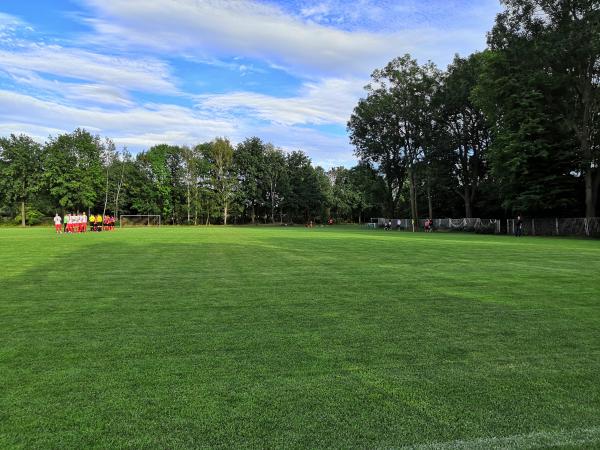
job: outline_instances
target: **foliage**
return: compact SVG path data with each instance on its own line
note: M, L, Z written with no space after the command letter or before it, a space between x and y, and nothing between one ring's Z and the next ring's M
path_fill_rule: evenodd
M55 138L51 138L45 147L42 158L43 170L42 176L52 198L64 210L86 210L96 204L104 190L104 176L101 157L106 150L107 143L102 142L99 136L93 136L87 130L77 129L73 133L60 135Z
M44 217L43 213L35 209L26 206L25 213L25 223L28 225L37 225L41 223ZM23 217L21 212L14 217L14 223L19 224L23 224Z
M356 147L356 153L361 159L378 164L385 175L392 198L392 208L397 211L401 189L408 178L410 192L411 214L414 219L419 216L415 189L417 182L417 166L431 142L432 134L432 110L431 103L439 84L440 73L431 62L421 66L409 54L393 60L384 67L373 72L372 82L367 88L367 98L360 100L351 117L348 126L351 141Z
M20 223L24 226L26 221L24 215L26 204L31 200L32 196L40 190L41 184L40 176L41 170L40 158L42 153L41 146L28 136L22 135L18 136L12 135L8 138L0 138L0 200L8 203L21 202Z

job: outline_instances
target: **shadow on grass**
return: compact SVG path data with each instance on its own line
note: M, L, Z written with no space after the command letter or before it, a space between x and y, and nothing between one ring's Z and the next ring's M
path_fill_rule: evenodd
M392 262L411 253L405 248L389 253L389 247L373 245L350 248L343 243L298 245L298 240L275 239L270 241L171 243L91 242L56 257L61 261L82 261L67 270L53 261L2 282L0 365L4 388L0 394L0 446L53 447L121 446L140 447L278 447L377 447L481 438L594 425L600 405L598 365L600 354L594 330L554 311L516 311L513 304L477 302L462 292L434 291L427 270L390 275L392 270L410 269L409 261ZM374 261L349 256L380 255Z

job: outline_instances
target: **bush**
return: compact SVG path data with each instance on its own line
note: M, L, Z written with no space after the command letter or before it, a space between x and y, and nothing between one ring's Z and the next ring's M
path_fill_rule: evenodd
M37 225L41 223L44 217L44 215L39 211L35 209L31 208L26 208L26 225ZM14 219L14 224L21 224L22 217L19 213Z

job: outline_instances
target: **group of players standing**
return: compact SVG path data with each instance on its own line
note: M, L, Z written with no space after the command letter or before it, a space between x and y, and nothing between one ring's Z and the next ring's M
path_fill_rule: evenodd
M111 231L115 229L115 217L108 215L90 214L89 219L86 213L80 214L65 214L64 219L57 213L54 218L55 229L57 234L62 233L83 233L89 231Z

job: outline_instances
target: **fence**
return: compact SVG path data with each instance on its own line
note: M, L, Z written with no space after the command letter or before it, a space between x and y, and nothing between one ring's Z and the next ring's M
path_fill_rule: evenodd
M569 236L600 237L600 218L533 218L531 219L523 219L522 234L526 236ZM446 218L433 220L433 231L451 231L472 232L494 234L515 234L516 228L516 219L508 219L504 220L496 219L464 218L459 219ZM404 231L416 231L423 230L425 226L425 220L421 219L414 222L410 219L373 218L368 226L375 228L383 228L390 222L392 229Z
M498 219L464 218L459 219L447 218L442 219L433 219L433 230L438 231L453 231L472 232L494 234L501 234L502 221ZM371 220L371 223L376 224L376 228L383 228L387 224L391 222L391 228L403 231L413 231L424 230L426 219L420 219L414 222L414 228L412 219L398 219L376 218Z
M542 219L536 218L534 219L523 219L522 234L529 236L577 236L600 237L600 218L544 218ZM515 234L516 228L516 219L508 219L506 222L506 230L507 234Z

